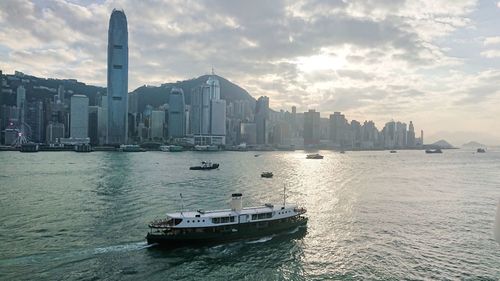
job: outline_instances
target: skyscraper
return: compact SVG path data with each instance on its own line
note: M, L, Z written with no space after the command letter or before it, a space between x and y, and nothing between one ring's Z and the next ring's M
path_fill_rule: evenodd
M107 144L122 144L127 143L128 91L128 41L127 20L123 10L114 9L110 17L108 35L108 62L107 85L108 108L107 117L108 121L107 132Z
M25 109L26 101L26 91L23 85L21 85L17 87L16 94L16 105L19 111L19 114L18 119L21 123L24 122Z
M190 124L194 138L195 144L201 144L224 145L226 144L226 101L220 99L220 85L218 80L213 73L204 84L193 89L191 103L191 116L192 116Z
M319 144L320 140L320 112L317 112L313 109L306 112L304 114L304 145L315 145Z
M72 95L71 98L70 111L71 109L70 126L70 137L79 139L88 137L88 127L89 115L88 110L89 100L87 96L83 95Z
M255 111L256 134L256 140L257 144L268 144L267 128L269 121L269 98L266 96L261 96L257 101Z
M171 90L169 98L168 124L168 136L172 138L180 138L185 136L185 125L186 121L185 114L185 104L184 93L182 89L174 87Z
M415 140L415 135L414 126L411 120L409 124L409 129L407 135L407 145L410 147L414 147L416 143Z

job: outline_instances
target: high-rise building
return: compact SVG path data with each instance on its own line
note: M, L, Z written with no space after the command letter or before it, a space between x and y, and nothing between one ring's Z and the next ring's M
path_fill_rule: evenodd
M254 123L241 123L240 126L240 143L245 143L248 145L252 145L256 144L256 124Z
M256 103L255 113L256 133L256 144L268 144L268 128L269 118L269 98L266 96L260 96Z
M192 135L208 135L210 131L210 99L209 90L207 86L203 85L193 89L192 93L191 102L191 113L192 111L191 125Z
M89 112L88 114L89 101L88 97L84 95L71 95L70 114L70 137L73 138L83 139L88 137L88 130Z
M108 35L108 59L107 88L108 106L107 117L108 121L107 132L107 143L112 144L122 144L127 143L128 125L127 119L128 115L128 39L127 20L123 10L114 9L110 17Z
M211 100L210 125L211 131L211 135L220 136L225 136L226 134L226 104L225 100L221 100L219 99L217 100Z
M50 122L46 130L46 143L55 143L59 141L59 139L64 138L65 136L65 128L64 124L60 123L58 123Z
M151 129L150 137L154 140L163 140L164 127L165 119L165 111L161 110L154 110L151 112L151 116L150 131Z
M26 91L23 85L19 85L17 88L16 93L16 105L18 109L19 114L18 118L17 118L21 125L21 127L24 122L26 101Z
M28 129L24 131L29 140L35 142L39 143L44 142L45 138L44 137L44 133L43 105L42 101L35 101L27 103L24 107L25 109L25 120L26 126Z
M319 144L320 140L320 112L316 112L313 108L307 112L304 112L304 134L303 132L304 140L304 145L315 145Z
M415 147L416 143L415 136L414 126L412 122L413 121L410 121L407 136L407 146L410 147Z
M396 147L400 147L401 148L406 147L407 143L407 129L406 131L407 126L406 123L397 122L396 125L396 137L395 141Z
M392 121L386 123L382 131L384 142L383 146L386 148L395 148L396 146L396 122Z
M225 100L220 100L220 87L219 82L215 75L212 74L206 82L202 85L193 89L192 93L190 113L191 114L190 123L191 129L194 139L195 144L206 145L206 144L219 145L225 145L226 141L226 105Z
M349 136L349 124L347 120L344 115L339 112L334 112L334 114L331 114L329 118L330 125L329 128L329 132L330 140L332 141L333 145L342 147L351 144Z
M172 138L181 138L185 136L186 119L185 116L186 111L185 104L184 93L182 89L174 87L171 90L169 98L168 123L168 136Z

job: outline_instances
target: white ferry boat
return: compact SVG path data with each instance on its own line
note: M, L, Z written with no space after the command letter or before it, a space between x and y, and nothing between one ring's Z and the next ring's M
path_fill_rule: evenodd
M162 145L161 147L160 145L160 150L166 152L179 152L183 151L183 147L182 146L172 145Z
M167 247L175 247L200 244L223 242L269 235L307 225L308 218L304 216L306 209L293 204L286 204L284 199L283 205L276 206L271 204L266 204L262 206L242 208L242 193L232 193L231 209L208 211L199 210L195 211L168 213L164 219L154 221L149 224L150 230L146 237L148 244L157 244Z
M195 151L217 151L219 150L217 146L213 145L196 145L194 148Z

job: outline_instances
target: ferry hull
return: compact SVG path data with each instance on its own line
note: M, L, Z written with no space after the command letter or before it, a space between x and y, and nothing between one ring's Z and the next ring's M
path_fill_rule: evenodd
M211 228L206 229L204 232L193 232L182 234L165 234L161 232L148 233L146 237L148 244L157 244L162 247L171 248L208 244L215 244L238 240L260 237L275 234L307 225L307 217L300 217L291 222L268 221L229 225L221 227Z

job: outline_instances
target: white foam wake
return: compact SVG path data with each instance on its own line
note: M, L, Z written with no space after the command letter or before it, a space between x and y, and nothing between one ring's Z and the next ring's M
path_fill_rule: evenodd
M274 235L270 236L266 236L259 239L257 240L244 242L247 244L263 243L269 241L273 239Z

